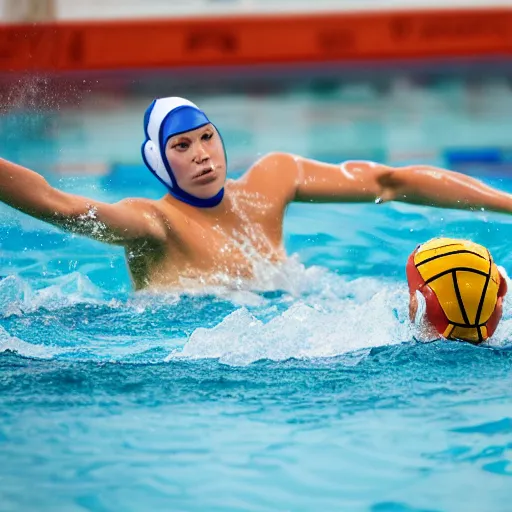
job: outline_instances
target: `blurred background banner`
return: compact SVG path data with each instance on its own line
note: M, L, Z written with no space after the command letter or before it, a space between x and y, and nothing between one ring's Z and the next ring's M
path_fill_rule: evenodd
M455 57L509 57L512 53L512 10L510 1L469 0L453 2L406 0L321 0L314 2L302 0L251 0L131 1L111 0L80 2L69 0L1 0L2 22L0 29L0 71L38 71L115 70L207 66L243 66L258 64L292 64L327 63L400 59L425 59Z

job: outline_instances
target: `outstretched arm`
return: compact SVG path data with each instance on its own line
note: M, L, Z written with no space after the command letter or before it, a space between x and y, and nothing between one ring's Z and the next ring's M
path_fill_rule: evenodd
M278 153L266 156L258 165L273 167L277 174L274 180L275 184L284 177L284 193L286 201L319 202L380 202L395 201L449 208L464 209L484 209L492 211L512 213L512 195L492 188L475 179L459 173L424 165L395 168L371 162L361 161L348 161L336 166L283 153Z
M483 209L497 212L512 213L512 195L486 185L478 180L463 174L430 166L410 166L395 169L381 180L384 186L382 197L383 201L393 200L410 203L457 209Z
M164 225L157 212L148 201L135 199L124 200L115 204L109 204L62 192L50 186L42 176L28 169L0 158L0 201L27 214L73 232L105 242L122 245L139 240L148 240L162 243L165 238Z

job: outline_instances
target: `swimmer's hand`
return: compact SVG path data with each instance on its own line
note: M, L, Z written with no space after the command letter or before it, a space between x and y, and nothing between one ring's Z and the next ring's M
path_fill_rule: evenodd
M139 241L148 241L156 243L164 243L166 236L165 224L151 201L143 199L127 199L115 204L109 204L66 193L54 188L40 175L35 172L0 158L0 201L22 212L75 233L108 243L124 245Z

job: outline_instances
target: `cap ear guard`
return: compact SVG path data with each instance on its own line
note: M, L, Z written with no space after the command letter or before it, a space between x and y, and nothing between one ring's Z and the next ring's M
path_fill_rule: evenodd
M142 146L142 156L146 165L156 176L161 182L171 188L173 188L173 184L167 172L159 150L156 144L151 140L146 140Z

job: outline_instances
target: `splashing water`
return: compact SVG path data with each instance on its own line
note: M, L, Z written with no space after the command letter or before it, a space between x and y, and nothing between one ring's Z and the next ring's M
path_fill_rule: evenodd
M414 331L408 320L408 294L405 284L388 283L372 278L347 279L315 267L307 269L291 258L289 264L281 266L281 272L275 271L276 283L289 285L288 290L260 292L219 287L206 287L189 292L150 293L142 292L135 295L108 294L93 285L87 277L77 272L47 281L44 286L34 289L26 280L11 276L0 281L0 313L3 327L0 350L13 350L24 356L86 361L100 360L145 363L156 363L161 361L215 359L229 365L245 365L261 360L284 361L290 359L314 360L320 358L330 358L354 352L364 358L371 348L408 342L413 339ZM512 317L506 300L504 319L490 345L498 347L506 346L512 334Z
M405 310L404 306L407 296L404 290L385 289L378 292L368 301L358 304L349 299L342 299L329 307L323 307L318 304L308 305L301 301L294 302L291 307L266 323L260 320L246 309L239 309L229 315L218 325L211 329L199 328L194 331L181 351L176 351L167 359L180 358L216 358L224 363L233 364L247 364L258 360L267 359L278 361L294 358L301 359L310 359L336 356L361 349L397 343L410 339L410 327L404 320L404 315L401 320L388 305L395 304ZM375 281L358 283L369 287L378 285ZM368 311L374 312L370 318Z
M407 294L405 288L391 285L384 287L375 279L363 278L351 281L314 267L306 269L293 258L288 263L280 266L261 283L268 291L262 292L222 287L205 287L188 293L172 292L161 294L142 292L132 296L109 296L93 285L87 277L77 272L47 282L35 290L26 280L11 276L0 281L0 311L4 324L22 340L32 340L41 334L40 325L46 324L47 337L37 343L37 353L42 353L45 346L51 347L53 357L84 357L117 359L120 355L113 344L112 331L120 331L115 343L126 346L120 357L137 358L138 362L157 362L154 350L174 349L164 360L179 358L218 358L231 364L247 364L260 359L283 360L290 358L332 357L354 350L404 341L410 338L410 328L406 320ZM164 339L145 332L145 339L131 328L136 324L155 326L154 334L162 334L158 328L169 333ZM114 329L101 333L93 325L99 322L110 323ZM73 332L74 346L69 346L69 321L80 328ZM18 348L21 355L34 356L25 343ZM271 277L282 291L270 288ZM2 348L12 350L14 346L11 341ZM90 346L92 332L96 335L94 346ZM132 316L129 325L123 325L127 316ZM54 347L65 346L66 350L60 352Z

